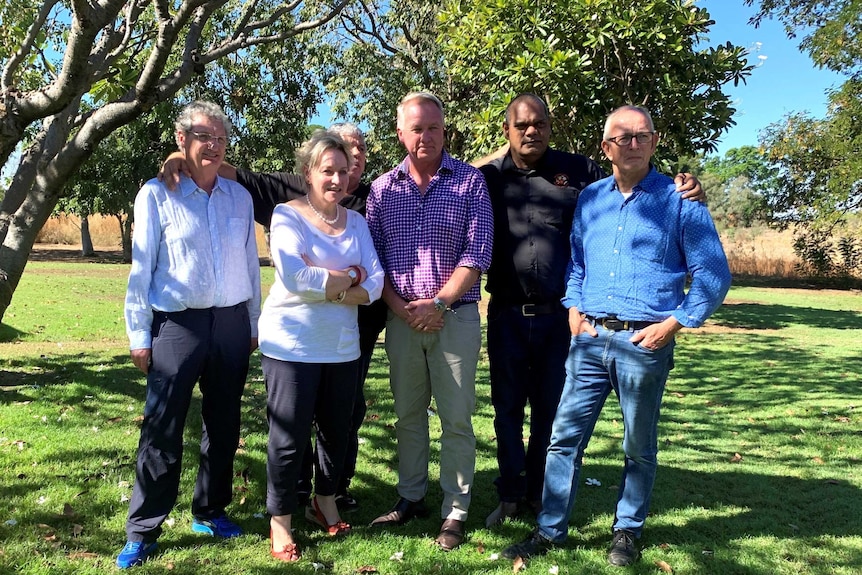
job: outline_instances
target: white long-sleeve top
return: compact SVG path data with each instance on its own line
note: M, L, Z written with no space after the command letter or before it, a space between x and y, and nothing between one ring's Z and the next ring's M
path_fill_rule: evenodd
M367 277L361 285L369 294L370 301L378 300L382 291L384 276L365 219L355 211L347 211L346 229L338 235L327 235L308 222L300 213L287 204L278 204L273 212L270 233L270 247L276 270L275 282L264 304L259 323L259 341L261 353L274 359L307 363L338 363L356 360L360 356L357 306L326 301L325 289L329 270L345 269L352 265L361 265L367 272ZM305 264L303 254L311 261L312 265Z

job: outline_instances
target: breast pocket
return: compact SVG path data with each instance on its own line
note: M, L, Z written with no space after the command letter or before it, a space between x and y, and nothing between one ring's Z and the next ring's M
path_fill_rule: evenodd
M640 224L637 228L636 233L632 240L632 245L633 253L641 255L648 261L656 263L662 263L666 257L668 246L668 233L662 228L656 226L645 224Z

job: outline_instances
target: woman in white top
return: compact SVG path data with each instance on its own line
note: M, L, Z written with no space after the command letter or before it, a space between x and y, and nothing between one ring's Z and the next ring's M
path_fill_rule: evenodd
M360 358L357 306L380 298L384 277L364 217L338 205L346 193L352 157L350 149L337 134L318 130L297 152L297 162L309 185L309 195L275 206L270 231L271 250L276 269L276 280L263 307L259 323L259 341L268 396L267 407L269 430L267 469L267 509L271 516L271 555L285 561L297 561L301 555L291 532L291 517L297 506L296 481L314 420L317 428L316 494L305 516L325 529L331 536L346 533L351 527L340 518L334 497L346 452Z

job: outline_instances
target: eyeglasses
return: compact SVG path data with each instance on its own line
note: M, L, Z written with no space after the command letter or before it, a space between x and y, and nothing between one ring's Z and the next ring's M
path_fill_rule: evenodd
M205 132L197 132L190 130L187 132L190 133L200 142L209 146L215 146L216 144L226 147L230 140L225 136L218 136Z
M607 141L612 142L620 146L626 146L630 145L633 139L637 141L638 144L643 145L649 143L652 139L655 133L656 132L642 132L635 134L626 134L619 136L606 138Z

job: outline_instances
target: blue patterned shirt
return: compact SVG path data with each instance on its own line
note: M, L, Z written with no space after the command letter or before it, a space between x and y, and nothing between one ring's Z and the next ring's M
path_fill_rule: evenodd
M469 267L485 272L490 266L493 236L493 217L485 180L480 171L453 158L444 151L441 165L423 195L409 173L407 159L393 170L375 180L367 200L367 222L381 263L395 291L406 301L434 298L450 278L457 267ZM478 280L461 298L461 302L476 302L481 298Z
M682 199L672 179L658 173L651 167L650 172L633 190L632 195L626 199L618 190L613 176L598 181L582 191L577 205L572 233L572 257L563 304L568 308L576 306L580 312L596 317L614 315L622 320L661 322L671 315L684 327L699 327L722 302L730 286L731 276L721 243L708 210L703 204ZM687 274L693 278L688 294L684 291Z
M186 176L182 176L178 189L174 192L168 191L164 184L154 179L143 185L135 200L135 225L132 250L133 259L125 302L125 315L131 350L151 348L151 331L153 310L168 312L231 306L246 302L249 310L252 337L257 337L257 321L260 314L260 273L255 236L252 202L249 193L234 181L218 178L211 197Z

